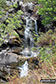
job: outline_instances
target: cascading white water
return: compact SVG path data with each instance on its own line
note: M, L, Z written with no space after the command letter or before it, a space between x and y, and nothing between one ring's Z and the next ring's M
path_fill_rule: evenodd
M20 77L24 77L28 75L28 62L26 60L25 63L22 65L23 66L18 68L21 70L20 75Z
M32 24L32 19L29 17L24 18L26 19L26 27L24 32L25 42L25 46L23 47L25 47L23 51L20 53L26 56L27 58L30 54L30 57L34 57L32 56L36 57L38 55L30 49L33 47L34 47L34 42L32 34L32 31L31 30L33 29ZM35 25L34 29L36 34L38 35L37 30L38 26L37 25L37 21L35 20L33 20ZM28 46L28 38L30 40L29 43L30 41L30 46Z
M26 27L24 32L25 42L25 47L24 45L25 48L21 53L25 55L27 57L29 54L31 57L31 52L30 48L34 47L33 46L34 40L33 39L31 29L32 31L32 20L28 17L26 17ZM29 43L28 41L29 39ZM31 45L28 45L29 44Z
M29 57L29 54L30 54L30 57L36 57L37 56L37 51L36 52L33 52L31 49L32 47L34 47L33 43L34 43L33 36L32 36L32 32L31 31L32 30L32 20L29 17L26 17L26 27L24 32L24 36L25 36L25 44L26 46L25 46L25 49L20 53L26 56L26 57ZM19 69L21 69L20 77L24 77L24 76L27 76L28 73L28 64L27 61L25 61L24 65L22 65L22 67L19 67ZM36 20L34 20L34 23L35 23L35 32L38 35L38 33L37 33L37 28L39 27L37 26L37 21ZM29 43L30 42L30 46L28 47L28 39L30 39ZM31 47L29 48L29 47Z
M38 30L37 22L35 19L35 32L38 36L37 28Z
M31 31L32 29L32 20L31 19L27 17L26 20L26 25L25 32L24 33L26 42L27 42L29 38L30 40L30 46L32 47L34 39L33 41L33 39Z

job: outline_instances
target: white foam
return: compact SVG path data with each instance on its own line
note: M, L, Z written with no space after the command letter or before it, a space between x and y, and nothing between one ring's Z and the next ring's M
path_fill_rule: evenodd
M20 77L24 77L28 75L28 62L26 60L25 63L22 65L23 66L18 68L21 70L20 75Z

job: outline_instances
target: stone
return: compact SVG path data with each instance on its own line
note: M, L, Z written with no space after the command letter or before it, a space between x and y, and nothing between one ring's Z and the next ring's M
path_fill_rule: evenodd
M17 62L17 55L12 53L8 53L6 50L2 50L0 53L0 64L3 64L1 65L5 64L5 65L13 62Z

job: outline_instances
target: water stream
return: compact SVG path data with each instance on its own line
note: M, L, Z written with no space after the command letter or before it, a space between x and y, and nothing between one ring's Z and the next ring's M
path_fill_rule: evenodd
M33 29L32 24L32 19L29 18L31 17L26 17L26 27L24 32L25 42L24 50L20 53L27 57L30 57L28 56L32 57L36 57L37 55L37 53L32 51L31 48L34 47L34 42L32 33ZM20 69L21 69L20 77L22 77L27 76L28 72L28 62L26 60L25 62ZM34 20L35 27L34 28L36 35L38 35L37 28L38 28L37 23L37 22L38 21ZM28 42L28 40L29 40L29 41Z
M21 66L23 67L17 67L21 70L20 77L24 77L28 75L28 62L26 60L25 63Z
M37 22L35 19L35 32L38 36L38 31L37 33L38 29Z
M32 20L31 19L27 17L26 20L26 26L24 34L25 36L25 40L27 41L25 41L27 44L25 45L28 45L28 40L29 38L30 42L30 47L32 47L34 42L32 35L32 31L31 33L32 27Z
M20 53L23 54L25 56L30 56L31 57L35 55L36 57L36 53L32 52L31 49L32 48L34 47L34 41L32 33L33 35L32 31L33 33L33 22L32 24L33 20L29 17L28 16L24 19L26 19L26 27L24 33L25 42L24 45L24 50ZM35 19L34 22L35 27L34 28L36 35L38 35L37 28L38 28L37 23L37 21Z

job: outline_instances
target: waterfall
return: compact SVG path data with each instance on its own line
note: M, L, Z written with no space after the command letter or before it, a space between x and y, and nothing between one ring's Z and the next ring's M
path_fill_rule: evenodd
M24 50L20 53L22 54L27 57L29 57L27 56L34 57L32 56L36 57L36 53L31 50L32 48L33 46L34 48L34 41L32 33L33 29L32 25L33 26L32 22L33 24L33 21L34 21L34 25L35 25L34 29L36 34L38 35L37 30L38 26L37 25L37 21L35 20L33 20L31 18L27 16L25 19L26 19L26 27L24 33L25 42L24 45ZM29 41L28 42L28 40L29 40Z
M26 56L31 55L31 51L30 48L33 47L34 39L33 41L32 30L32 20L28 17L26 17L26 27L24 33L25 42L24 46L25 44L24 49L21 53L25 55Z
M27 43L29 38L30 42L30 45L32 48L34 40L33 39L31 29L32 31L32 20L30 18L26 18L26 26L24 34L25 36L26 43Z
M20 77L23 77L28 75L28 62L26 60L25 63L21 66L23 67L17 67L21 70L20 74Z
M32 57L36 57L38 52L36 52L38 51L34 52L30 49L35 46L33 44L34 42L32 34L32 28L33 30L32 23L32 19L31 19L28 17L26 17L26 27L24 32L25 42L25 46L23 47L25 47L23 51L20 53L27 57L30 57L28 56ZM28 62L26 60L25 63L22 65L23 66L18 68L21 70L20 77L22 77L27 76L28 72ZM37 22L38 21L34 20L35 27L34 28L36 34L38 35L37 30L38 26L37 28ZM30 41L29 40L30 43L30 47L28 44L28 38Z
M38 32L37 28L38 30L37 22L35 19L35 32L38 36L38 34L37 30Z

